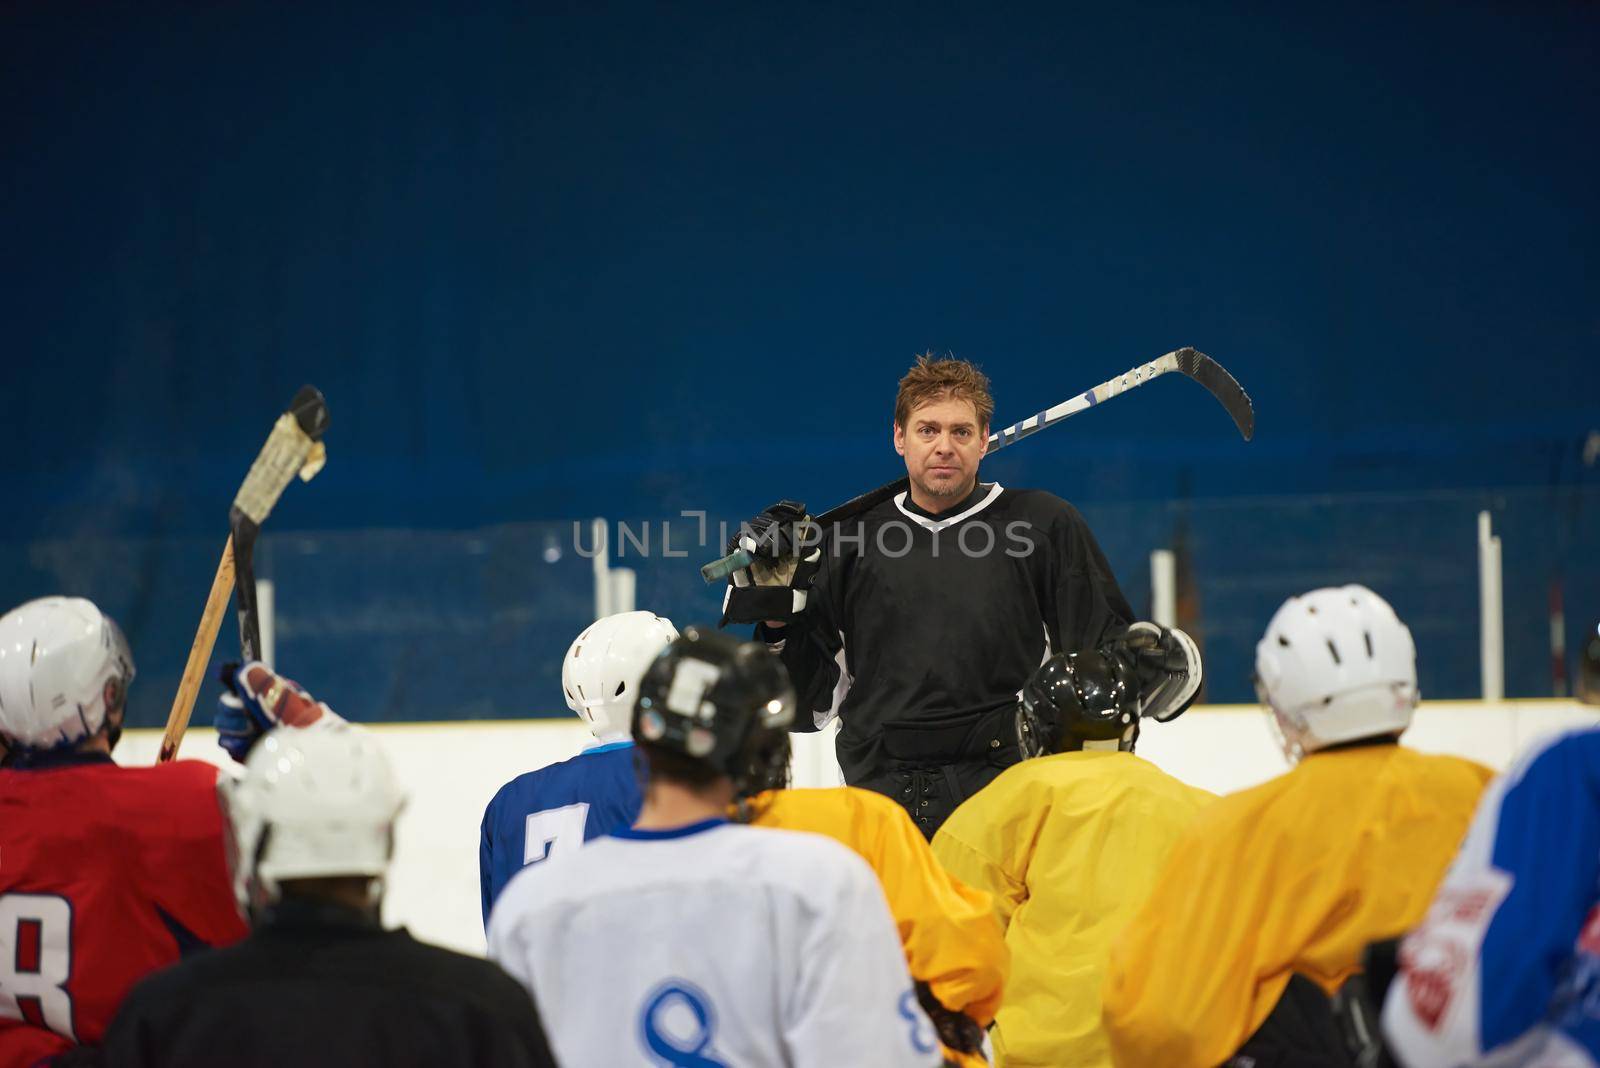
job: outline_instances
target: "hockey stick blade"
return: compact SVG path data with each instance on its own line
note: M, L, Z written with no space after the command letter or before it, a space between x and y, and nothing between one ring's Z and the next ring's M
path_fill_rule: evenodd
M279 419L240 488L229 514L235 572L234 597L240 635L241 657L246 661L260 659L261 651L258 607L253 563L253 548L262 524L296 473L307 482L324 466L326 452L321 440L331 422L323 393L308 384L297 391L283 415Z
M1252 441L1255 425L1255 415L1252 402L1241 386L1226 369L1208 356L1191 348L1178 350L1178 370L1202 386L1220 402L1228 413L1245 441Z
M986 456L1171 371L1175 370L1198 383L1222 404L1246 442L1252 439L1254 430L1254 408L1248 396L1230 373L1208 356L1188 346L1165 354L1035 415L990 434ZM905 477L858 496L817 517L816 522L825 527L860 514L909 488ZM751 555L741 548L699 568L704 581L710 584L750 565Z
M314 476L326 460L322 439L330 420L322 393L310 385L301 387L275 425L244 480L229 511L230 535L222 553L169 716L157 759L161 764L174 759L186 729L227 605L230 589L236 602L243 660L260 659L260 641L252 552L261 524L296 473L305 481Z

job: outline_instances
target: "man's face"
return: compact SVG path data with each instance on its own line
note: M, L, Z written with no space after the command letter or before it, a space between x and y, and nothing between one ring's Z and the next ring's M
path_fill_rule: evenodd
M905 459L913 500L922 507L934 512L959 501L971 492L976 483L980 461L987 448L987 426L979 425L974 405L969 400L947 398L934 401L912 410L904 426L894 425L894 447Z

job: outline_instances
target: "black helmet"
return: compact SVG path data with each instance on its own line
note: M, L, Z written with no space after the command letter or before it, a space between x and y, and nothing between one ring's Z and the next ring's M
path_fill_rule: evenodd
M1018 741L1024 757L1079 750L1094 742L1093 748L1114 748L1131 752L1138 733L1138 687L1123 661L1094 650L1050 656L1033 674L1023 688L1017 714Z
M788 732L794 719L796 699L785 667L764 643L740 640L728 634L693 626L686 628L648 667L640 684L632 721L632 735L639 744L676 753L709 767L733 780L739 796L782 784L786 776L790 753Z

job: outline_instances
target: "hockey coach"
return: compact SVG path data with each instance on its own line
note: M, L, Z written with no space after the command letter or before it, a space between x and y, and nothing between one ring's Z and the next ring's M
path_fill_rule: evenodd
M1045 491L1012 489L978 479L994 407L987 378L970 362L926 354L901 379L893 416L893 445L906 463L908 490L830 529L819 529L799 502L780 501L746 524L730 549L743 547L755 557L749 568L732 574L723 623L757 623L756 636L774 647L788 668L799 698L798 730L816 730L838 717L837 755L847 783L884 793L902 803L929 838L958 805L1020 759L1013 713L1022 685L1051 653L1093 648L1131 625L1134 616L1086 522L1071 504ZM1148 623L1137 627L1149 631L1141 658L1141 689L1179 697L1162 663L1200 679L1192 644ZM1165 717L1166 710L1146 706L1145 714Z

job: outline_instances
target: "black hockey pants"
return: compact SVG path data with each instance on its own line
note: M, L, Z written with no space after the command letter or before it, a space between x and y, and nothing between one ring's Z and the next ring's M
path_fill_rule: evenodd
M921 832L930 840L946 819L967 799L1021 758L1016 738L1014 706L994 710L915 720L890 721L883 724L882 743L888 762L885 770L853 785L888 795L906 808Z
M1224 1062L1223 1068L1350 1068L1354 1063L1346 1048L1344 1035L1335 1019L1330 1000L1316 983L1300 975L1294 975L1268 1017L1232 1058Z

